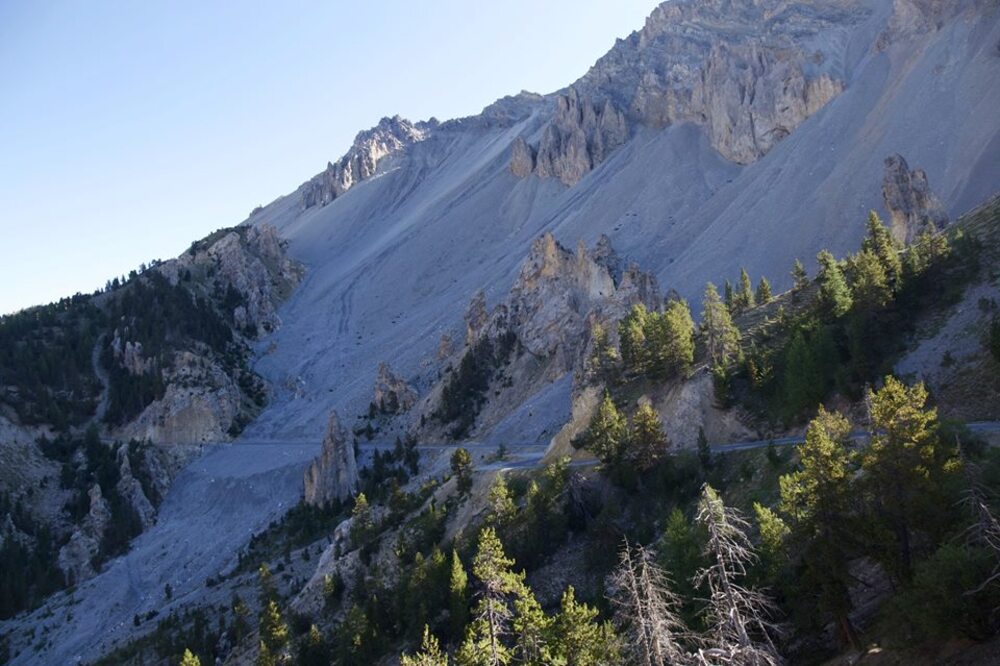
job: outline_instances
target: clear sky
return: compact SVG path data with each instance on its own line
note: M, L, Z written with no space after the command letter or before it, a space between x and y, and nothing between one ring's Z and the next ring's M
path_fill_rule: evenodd
M574 81L619 38L640 27L657 0L513 0L486 3L467 0L295 1L282 2L2 0L0 12L0 314L92 289L148 260L175 256L209 231L241 222L253 207L287 193L341 155L358 132L395 113L414 120L472 115L499 97L520 91L551 92Z

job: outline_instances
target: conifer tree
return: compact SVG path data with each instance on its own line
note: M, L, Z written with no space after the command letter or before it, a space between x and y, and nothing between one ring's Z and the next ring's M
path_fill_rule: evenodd
M805 410L815 408L824 397L825 385L817 360L803 334L797 330L785 353L782 381L784 406L792 416Z
M620 663L617 639L610 624L597 622L598 610L576 600L574 588L570 585L562 596L559 613L556 615L552 630L555 637L553 651L557 659L545 663L563 663L575 666L607 666Z
M652 349L652 361L660 375L667 376L674 374L686 375L694 361L694 324L686 300L670 300L663 313L659 315L651 315L649 324L652 331L646 335Z
M819 286L818 300L821 311L828 319L836 319L846 314L852 306L852 295L837 261L830 252L823 250L816 256L820 267L817 279Z
M644 402L638 408L633 418L630 453L630 457L634 465L640 472L644 472L655 466L666 453L669 444L661 422L659 416L650 404Z
M902 261L900 257L900 247L874 210L870 210L866 226L867 235L862 244L862 251L872 252L882 266L887 279L888 286L891 291L898 291L901 285L902 269Z
M753 288L751 280L745 268L741 268L739 287L733 298L734 309L737 313L753 307L755 305Z
M498 473L490 488L488 496L488 514L487 519L490 524L501 528L507 526L512 521L516 514L516 507L503 473Z
M726 309L731 313L735 312L735 300L733 286L729 279L725 279L723 296Z
M473 484L472 471L472 459L468 450L463 447L459 447L453 453L450 461L451 469L456 478L458 492L462 495L467 494L471 489Z
M847 266L850 278L850 285L854 298L854 305L868 311L878 310L886 306L891 300L893 296L889 281L884 265L872 251L864 250L848 258Z
M355 505L352 510L351 538L354 544L363 544L370 536L374 526L371 508L365 494L360 492L355 499Z
M188 649L185 649L180 662L180 666L201 666L201 662L199 658L195 655Z
M586 447L605 464L613 464L619 461L628 447L628 423L626 417L621 414L608 392L605 392L604 398L592 420L586 435Z
M590 377L602 382L608 382L613 376L618 364L619 358L618 352L610 342L607 332L599 322L594 324L591 329L591 353L587 362L587 372Z
M892 376L887 376L883 388L867 393L872 431L871 441L862 459L868 491L866 495L884 536L883 561L890 573L899 580L910 581L913 569L913 551L917 546L916 531L925 534L923 541L937 543L937 537L950 526L949 511L957 499L950 496L949 481L961 466L954 445L942 441L937 431L937 409L925 409L928 393L922 383L908 387Z
M552 641L553 619L546 615L532 592L524 585L514 601L514 616L512 622L514 644L513 659L515 663L527 666L546 666L553 663Z
M455 656L459 666L505 666L511 663L512 653L505 641L510 632L513 615L512 602L516 595L523 590L523 577L512 572L513 560L508 558L493 527L486 527L480 534L477 551L473 561L473 573L480 589L472 621L467 631L466 637Z
M281 616L280 610L276 601L272 598L262 610L259 620L259 632L262 642L272 653L279 651L287 645L288 639L288 628Z
M277 660L272 651L268 647L262 639L258 645L258 653L255 662L255 666L277 666Z
M776 552L779 535L786 532L803 565L805 579L802 584L818 593L820 609L833 618L843 641L857 648L858 640L849 617L852 606L848 589L852 581L847 567L852 557L849 547L855 527L852 480L854 473L851 454L847 447L851 425L841 414L828 412L820 406L818 414L808 425L805 442L799 449L801 470L780 477L781 513L789 519L786 527L773 519L770 525L761 524L761 531L768 550ZM758 509L758 518L773 518Z
M733 324L729 311L720 299L716 287L711 283L707 283L704 295L702 315L702 325L706 341L706 345L713 365L724 365L729 363L738 351L739 343L739 332Z
M456 550L453 550L449 584L449 607L452 639L460 639L468 621L469 602L468 597L468 575Z
M649 367L650 359L646 336L650 314L641 302L633 305L628 314L618 323L619 339L621 351L621 357L626 370L632 373L641 374L647 371Z
M756 299L757 303L762 305L770 302L773 298L772 291L769 281L765 277L761 277L756 290Z
M297 666L328 666L330 659L329 648L326 640L323 635L315 624L311 624L308 633L300 645L298 655Z
M713 465L711 449L703 427L699 426L697 442L697 451L700 464L704 473L709 471Z
M791 272L793 279L793 288L796 290L800 290L806 287L809 282L808 274L804 266L799 259L796 259Z
M424 625L423 635L420 652L412 656L403 654L400 662L401 666L447 666L448 662L447 654L443 652L437 639L430 631L428 626Z

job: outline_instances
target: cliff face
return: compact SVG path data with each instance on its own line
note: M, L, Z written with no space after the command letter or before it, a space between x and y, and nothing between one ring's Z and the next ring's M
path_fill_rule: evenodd
M626 140L635 124L659 128L689 121L704 129L712 146L728 160L742 164L754 162L845 89L845 74L838 70L850 27L868 15L858 0L838 0L820 3L809 0L675 0L661 4L651 15L643 29L618 42L589 72L555 100L555 112L536 147L516 142L512 149L511 169L518 176L527 175L528 158L535 154L532 173L573 184Z
M312 505L321 506L334 501L345 501L353 497L357 491L358 483L358 474L353 445L348 441L336 411L332 411L329 418L320 456L311 463L304 475L304 501Z
M328 163L326 170L301 186L299 192L301 210L317 206L324 206L343 194L356 184L369 178L376 173L381 160L403 149L407 146L423 140L436 123L413 123L398 116L384 118L374 127L358 134L350 150L335 163Z

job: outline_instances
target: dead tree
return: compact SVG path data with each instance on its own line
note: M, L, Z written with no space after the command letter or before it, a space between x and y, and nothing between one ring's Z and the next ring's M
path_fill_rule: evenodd
M633 548L626 541L622 550L619 563L609 578L610 599L615 609L615 623L626 638L624 648L629 662L638 666L662 666L691 663L691 655L684 650L680 641L689 634L677 611L679 599L670 588L670 582L665 572L656 565L650 553L640 546Z
M750 526L735 509L726 507L716 492L705 484L695 520L706 529L708 537L704 552L710 564L698 572L694 581L697 586L706 586L709 593L708 604L705 612L709 628L702 647L695 654L697 664L747 666L776 666L782 662L770 635L777 629L771 620L774 608L769 598L759 590L744 587L740 581L746 578L747 568L756 558L749 536Z

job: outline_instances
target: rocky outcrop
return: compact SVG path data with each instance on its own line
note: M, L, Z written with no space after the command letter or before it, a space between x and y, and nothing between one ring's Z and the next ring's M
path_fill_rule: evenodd
M337 501L343 502L354 496L358 487L358 472L353 445L348 441L336 411L332 411L329 418L326 435L324 439L320 456L311 463L304 475L304 499L307 504L321 506Z
M121 446L117 453L117 461L119 465L120 478L116 486L117 491L126 502L132 507L142 526L144 531L155 523L156 515L156 510L152 503L145 493L141 483L133 474L128 446Z
M649 17L643 29L618 42L565 95L557 97L555 115L543 131L532 174L557 177L570 185L599 163L628 136L631 126L638 124L656 128L687 122L702 126L712 146L730 161L746 165L757 160L845 89L844 74L839 70L851 26L864 18L868 11L859 0L835 0L819 3L803 0L675 0L661 4ZM525 174L530 152L516 142L512 149L511 170L516 174Z
M572 185L605 159L610 152L625 142L628 132L624 116L608 99L598 105L588 98L581 98L576 89L571 87L567 93L556 98L554 118L544 129L537 149L531 147L521 138L516 140L512 148L511 171L520 176L534 173L543 178L554 177L568 185Z
M471 344L474 340L484 328L489 318L489 313L486 306L486 299L484 290L480 289L474 295L468 307L464 318L466 325L466 345Z
M89 491L90 507L88 514L72 534L68 542L59 550L58 565L66 579L67 584L71 585L91 577L94 573L92 562L100 551L100 544L111 517L111 512L107 502L103 497L100 485L95 483Z
M936 30L948 20L966 11L973 12L996 4L990 0L893 0L893 11L887 27L879 36L875 44L875 51L884 51L894 43L911 39Z
M417 393L406 381L393 374L388 363L382 362L379 366L374 388L373 403L380 412L386 414L398 414L409 410L417 400Z
M948 224L948 217L941 203L930 189L926 173L922 169L910 170L908 164L900 154L893 154L885 160L885 172L882 189L883 199L890 218L890 227L895 238L900 242L908 243L925 231L935 231L943 229Z
M324 206L343 194L356 184L376 174L380 161L412 144L424 140L437 121L413 123L398 116L383 119L374 128L358 133L350 150L335 163L328 163L326 170L299 187L300 206L303 210L316 206Z

